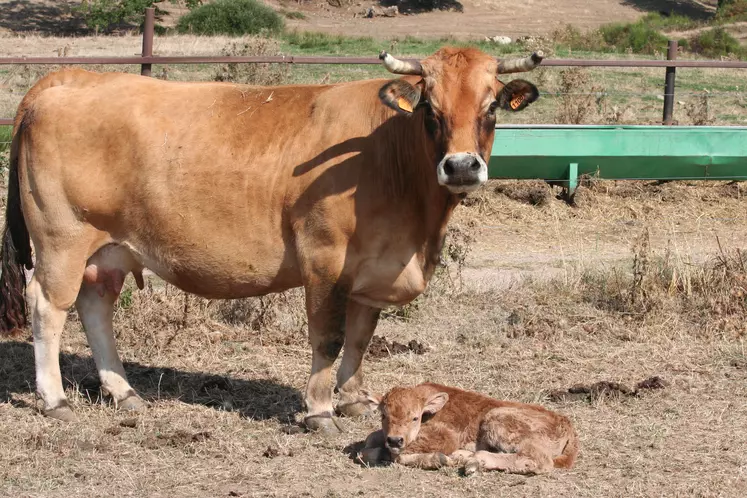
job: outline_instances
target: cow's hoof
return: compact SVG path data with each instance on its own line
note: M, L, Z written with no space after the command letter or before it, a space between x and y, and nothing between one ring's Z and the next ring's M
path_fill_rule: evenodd
M359 401L353 401L349 402L341 401L337 406L336 410L341 416L350 417L359 417L368 415L374 412L367 405Z
M147 406L143 400L138 396L136 394L132 394L123 400L118 402L117 403L117 409L121 411L140 412L146 410Z
M345 432L337 420L329 413L322 413L324 414L312 415L305 417L304 424L309 431L316 432L326 435L333 435Z
M47 417L70 423L79 421L77 417L70 407L66 403L55 408L42 410L42 414Z

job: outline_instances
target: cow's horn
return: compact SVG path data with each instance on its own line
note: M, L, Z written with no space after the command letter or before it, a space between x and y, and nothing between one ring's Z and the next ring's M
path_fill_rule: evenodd
M499 64L497 72L501 74L530 71L538 66L544 57L544 53L541 51L537 51L528 57L517 59L502 60Z
M397 59L389 54L385 51L382 51L379 56L387 70L394 74L415 75L423 75L423 70L422 65L416 61L405 61Z

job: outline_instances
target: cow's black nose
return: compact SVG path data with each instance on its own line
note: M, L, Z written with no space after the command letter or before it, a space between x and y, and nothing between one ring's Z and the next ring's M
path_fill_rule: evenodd
M473 190L478 187L486 181L488 176L487 166L483 160L475 154L471 153L455 153L445 157L438 167L438 173L439 183L449 188L453 191L466 192Z
M387 437L387 445L393 448L399 448L403 446L404 441L402 437Z
M476 157L469 155L460 156L452 157L446 160L444 166L444 172L451 178L456 177L459 179L472 179L476 172L480 170L481 165L479 161Z

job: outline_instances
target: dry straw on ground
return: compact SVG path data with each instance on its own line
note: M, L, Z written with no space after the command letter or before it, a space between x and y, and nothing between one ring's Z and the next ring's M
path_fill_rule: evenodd
M506 488L518 496L561 496L662 495L740 496L746 492L747 437L741 429L747 422L747 357L744 342L744 255L737 250L747 234L741 198L744 184L714 184L594 182L585 187L586 205L570 207L538 183L500 182L494 182L458 210L444 257L451 265L405 316L393 310L381 321L378 341L395 353L365 363L372 390L430 380L481 391L501 398L542 403L571 416L581 436L582 452L576 469L543 477L484 475L465 480L454 471L423 472L397 467L365 470L351 461L346 451L378 424L377 418L343 421L349 432L335 438L286 433L297 421L310 360L301 292L230 302L207 301L185 295L155 279L145 291L126 290L116 315L118 343L134 386L152 403L149 411L135 416L117 413L99 392L95 369L79 323L72 315L63 337L62 370L71 400L82 422L65 426L34 414L32 344L0 340L0 494L57 496L75 493L132 496L401 496L403 488L440 496L478 496ZM668 385L633 396L594 396L551 403L550 392L604 381L628 386L659 375ZM393 343L423 347L398 348Z

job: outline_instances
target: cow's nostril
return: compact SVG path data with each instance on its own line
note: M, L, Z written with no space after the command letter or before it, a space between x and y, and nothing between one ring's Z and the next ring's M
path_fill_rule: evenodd
M480 168L480 164L478 160L477 159L473 159L473 160L470 167L472 171L478 171Z
M401 437L388 437L387 440L388 445L391 447L397 448L402 446L403 442L403 438Z
M447 161L444 165L444 171L446 175L451 176L454 174L454 167L451 161Z

